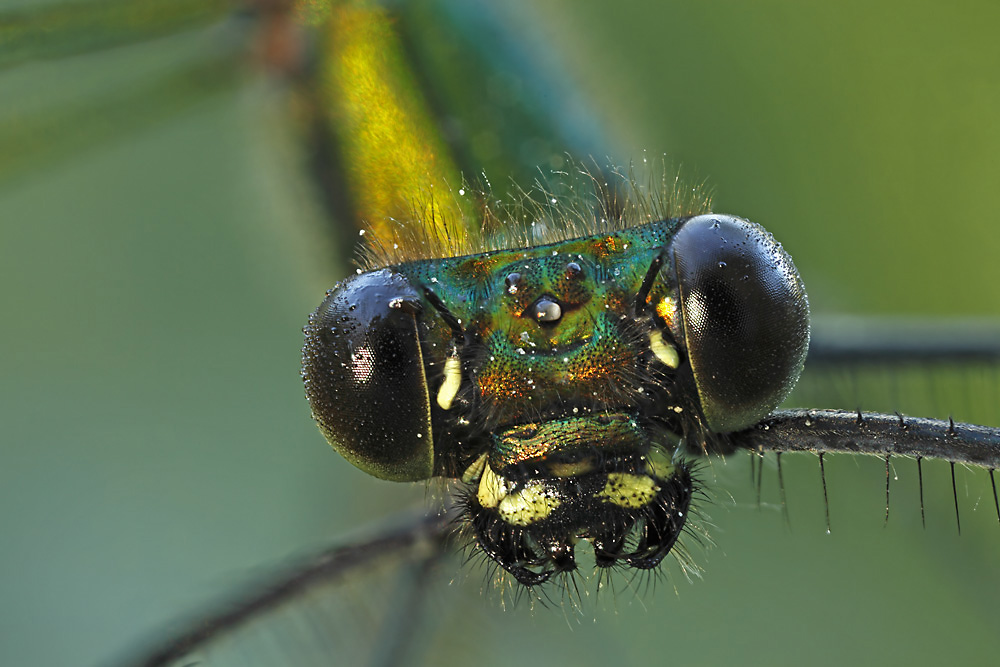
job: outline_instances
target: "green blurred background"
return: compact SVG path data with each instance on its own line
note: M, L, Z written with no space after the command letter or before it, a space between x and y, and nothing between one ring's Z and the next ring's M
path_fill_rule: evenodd
M0 663L30 665L101 664L292 556L321 547L424 498L424 489L370 479L330 452L310 421L298 376L300 327L326 289L350 270L350 250L325 241L320 212L295 166L294 135L278 88L250 76L144 126L139 122L58 159L27 162L0 184L0 266L3 355L0 364ZM525 50L547 54L582 92L622 161L663 153L716 187L715 208L763 222L794 256L817 312L936 316L999 315L1000 136L999 5L985 2L951 9L940 3L559 2L511 3L494 14L525 40ZM579 617L554 610L500 609L495 599L480 600L472 624L443 626L435 647L461 637L449 660L482 664L538 664L560 658L583 664L674 662L689 664L987 664L997 661L1000 534L985 474L959 471L963 534L956 537L947 465L925 465L927 530L921 528L914 463L898 461L892 518L883 528L884 464L841 457L827 460L833 531L827 536L815 457L784 459L792 529L781 518L773 461L765 466L762 508L758 509L745 456L711 465L712 504L706 508L717 548L695 554L706 573L690 586L673 566L654 594L636 596L628 589ZM165 63L191 56L218 37L208 30L99 54L25 64L0 72L0 97L28 115L147 81ZM948 391L946 406L925 407L916 397L897 405L860 405L996 422L996 376L971 391ZM475 574L452 585L478 597L483 584Z

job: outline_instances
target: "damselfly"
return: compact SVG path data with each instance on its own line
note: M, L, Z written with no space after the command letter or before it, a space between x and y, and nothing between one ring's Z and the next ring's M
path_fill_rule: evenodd
M282 283L302 254L279 248L290 236L263 226L278 214L260 215L260 184L276 182L239 145L248 143L224 109L230 98L205 105L137 138L108 146L42 179L8 186L3 219L47 221L18 226L6 264L20 287L14 329L22 358L10 371L12 442L34 444L12 458L38 496L11 481L6 507L39 507L42 517L13 524L7 614L19 623L5 642L11 661L52 663L107 656L122 640L161 626L160 620L206 603L239 582L224 574L305 551L406 503L385 495L407 491L354 476L319 444L303 414L294 372L297 329L315 291L346 272L332 268L310 288ZM622 130L622 160L659 144L720 186L716 206L761 220L793 251L814 300L848 312L996 313L987 258L991 246L988 147L961 152L942 133L966 138L988 128L989 52L967 62L971 84L941 73L946 52L964 60L969 52L929 48L898 27L829 14L802 25L733 14L730 29L720 16L655 20L644 7L642 19L619 9L628 37L615 37L611 16L595 27L585 14L561 17L605 57L584 49L566 58L591 77L593 104L611 119L627 105L640 115L672 110L661 122L679 136L661 138L655 130ZM948 467L925 467L929 530L921 532L913 462L900 462L888 529L882 529L883 464L827 459L833 534L827 538L816 460L783 461L793 532L785 535L773 467L766 467L762 518L745 462L716 466L717 484L737 497L735 508L724 493L709 510L720 547L702 556L706 579L689 588L676 573L654 595L621 590L608 598L619 614L594 611L600 621L569 632L560 611L499 610L476 573L447 589L473 598L451 610L424 649L484 661L523 650L523 660L543 660L558 643L560 656L585 662L640 659L644 655L708 661L753 655L774 661L804 645L812 658L873 660L911 650L920 658L982 659L991 645L992 556L996 551L987 480L962 497L963 536L955 539ZM898 409L917 414L903 385L900 399L872 406L862 386L855 400L850 377L838 385L845 407ZM939 40L949 24L966 44L991 44L963 36L989 19L923 15ZM935 221L955 242L935 248L936 262L921 255L920 221ZM935 409L974 421L962 392L950 388ZM39 256L56 267L46 281L23 284ZM656 44L656 68L638 68L654 58L645 48L627 59L615 45ZM239 191L219 180L231 170L240 170L250 186ZM636 68L635 83L619 81L603 67ZM837 636L840 653L815 651L820 636ZM920 623L942 628L940 635L913 637L907 629ZM829 85L804 62L824 63L837 84ZM835 29L846 23L874 31L872 40ZM994 385L988 377L968 392L982 401ZM49 306L69 290L65 319ZM668 104L652 99L650 90L678 91ZM788 60L782 70L765 69L749 55L768 61ZM874 137L898 140L888 148L866 150ZM768 618L773 632L745 620L755 614ZM728 102L708 103L717 88L734 96ZM342 619L330 643L351 635ZM898 50L888 48L885 34L899 34ZM749 136L742 150L732 134L742 130ZM363 488L331 483L340 474ZM703 55L712 52L722 59L717 70ZM966 107L950 104L954 98L981 101ZM261 534L265 528L285 532L279 539ZM813 53L813 58L783 58L788 53ZM864 111L846 91L869 102ZM957 93L938 101L934 89ZM66 637L64 655L52 635ZM829 50L817 50L833 29ZM677 633L656 642L667 626ZM710 87L699 95L694 78Z

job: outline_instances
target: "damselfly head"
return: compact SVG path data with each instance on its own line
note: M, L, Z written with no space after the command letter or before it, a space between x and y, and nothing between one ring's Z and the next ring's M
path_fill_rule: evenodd
M648 195L627 200L618 192L596 199L604 213L561 231L557 239L541 245L507 247L458 256L423 258L371 269L338 284L310 318L303 355L303 375L313 414L330 443L355 465L375 476L400 481L442 477L462 480L470 489L463 495L464 524L481 550L522 584L532 586L577 568L574 547L579 540L591 542L597 567L655 568L671 550L686 524L696 486L687 457L728 450L726 434L756 425L787 396L801 371L809 340L808 306L803 285L788 255L760 225L733 216L708 214L655 218L672 205ZM553 196L549 207L534 212L574 210ZM633 177L627 179L633 193L641 191Z

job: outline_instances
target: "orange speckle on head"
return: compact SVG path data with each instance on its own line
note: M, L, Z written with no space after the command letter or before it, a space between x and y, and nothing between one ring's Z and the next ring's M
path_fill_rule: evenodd
M485 280L491 277L496 265L499 262L495 256L488 256L476 255L468 259L458 266L457 271L462 277L480 280Z
M494 402L514 400L524 397L531 389L530 384L524 382L524 378L510 368L496 367L487 367L478 378L478 384L483 397Z
M597 239L593 242L593 251L598 257L603 258L621 252L623 244L618 236L614 235L610 235Z

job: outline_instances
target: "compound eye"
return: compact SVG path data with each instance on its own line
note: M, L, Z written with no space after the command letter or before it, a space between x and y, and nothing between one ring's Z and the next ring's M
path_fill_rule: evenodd
M387 269L357 275L338 284L310 317L304 330L305 341L302 353L302 375L314 418L329 443L351 463L373 476L396 481L422 480L432 476L434 458L428 390L419 345L418 322L421 301L417 292L404 277Z
M751 221L724 215L701 215L687 220L674 236L670 251L682 316L680 337L685 343L702 410L710 429L716 432L729 432L746 428L763 419L788 396L802 369L809 342L808 304L804 286L789 256L767 231Z

